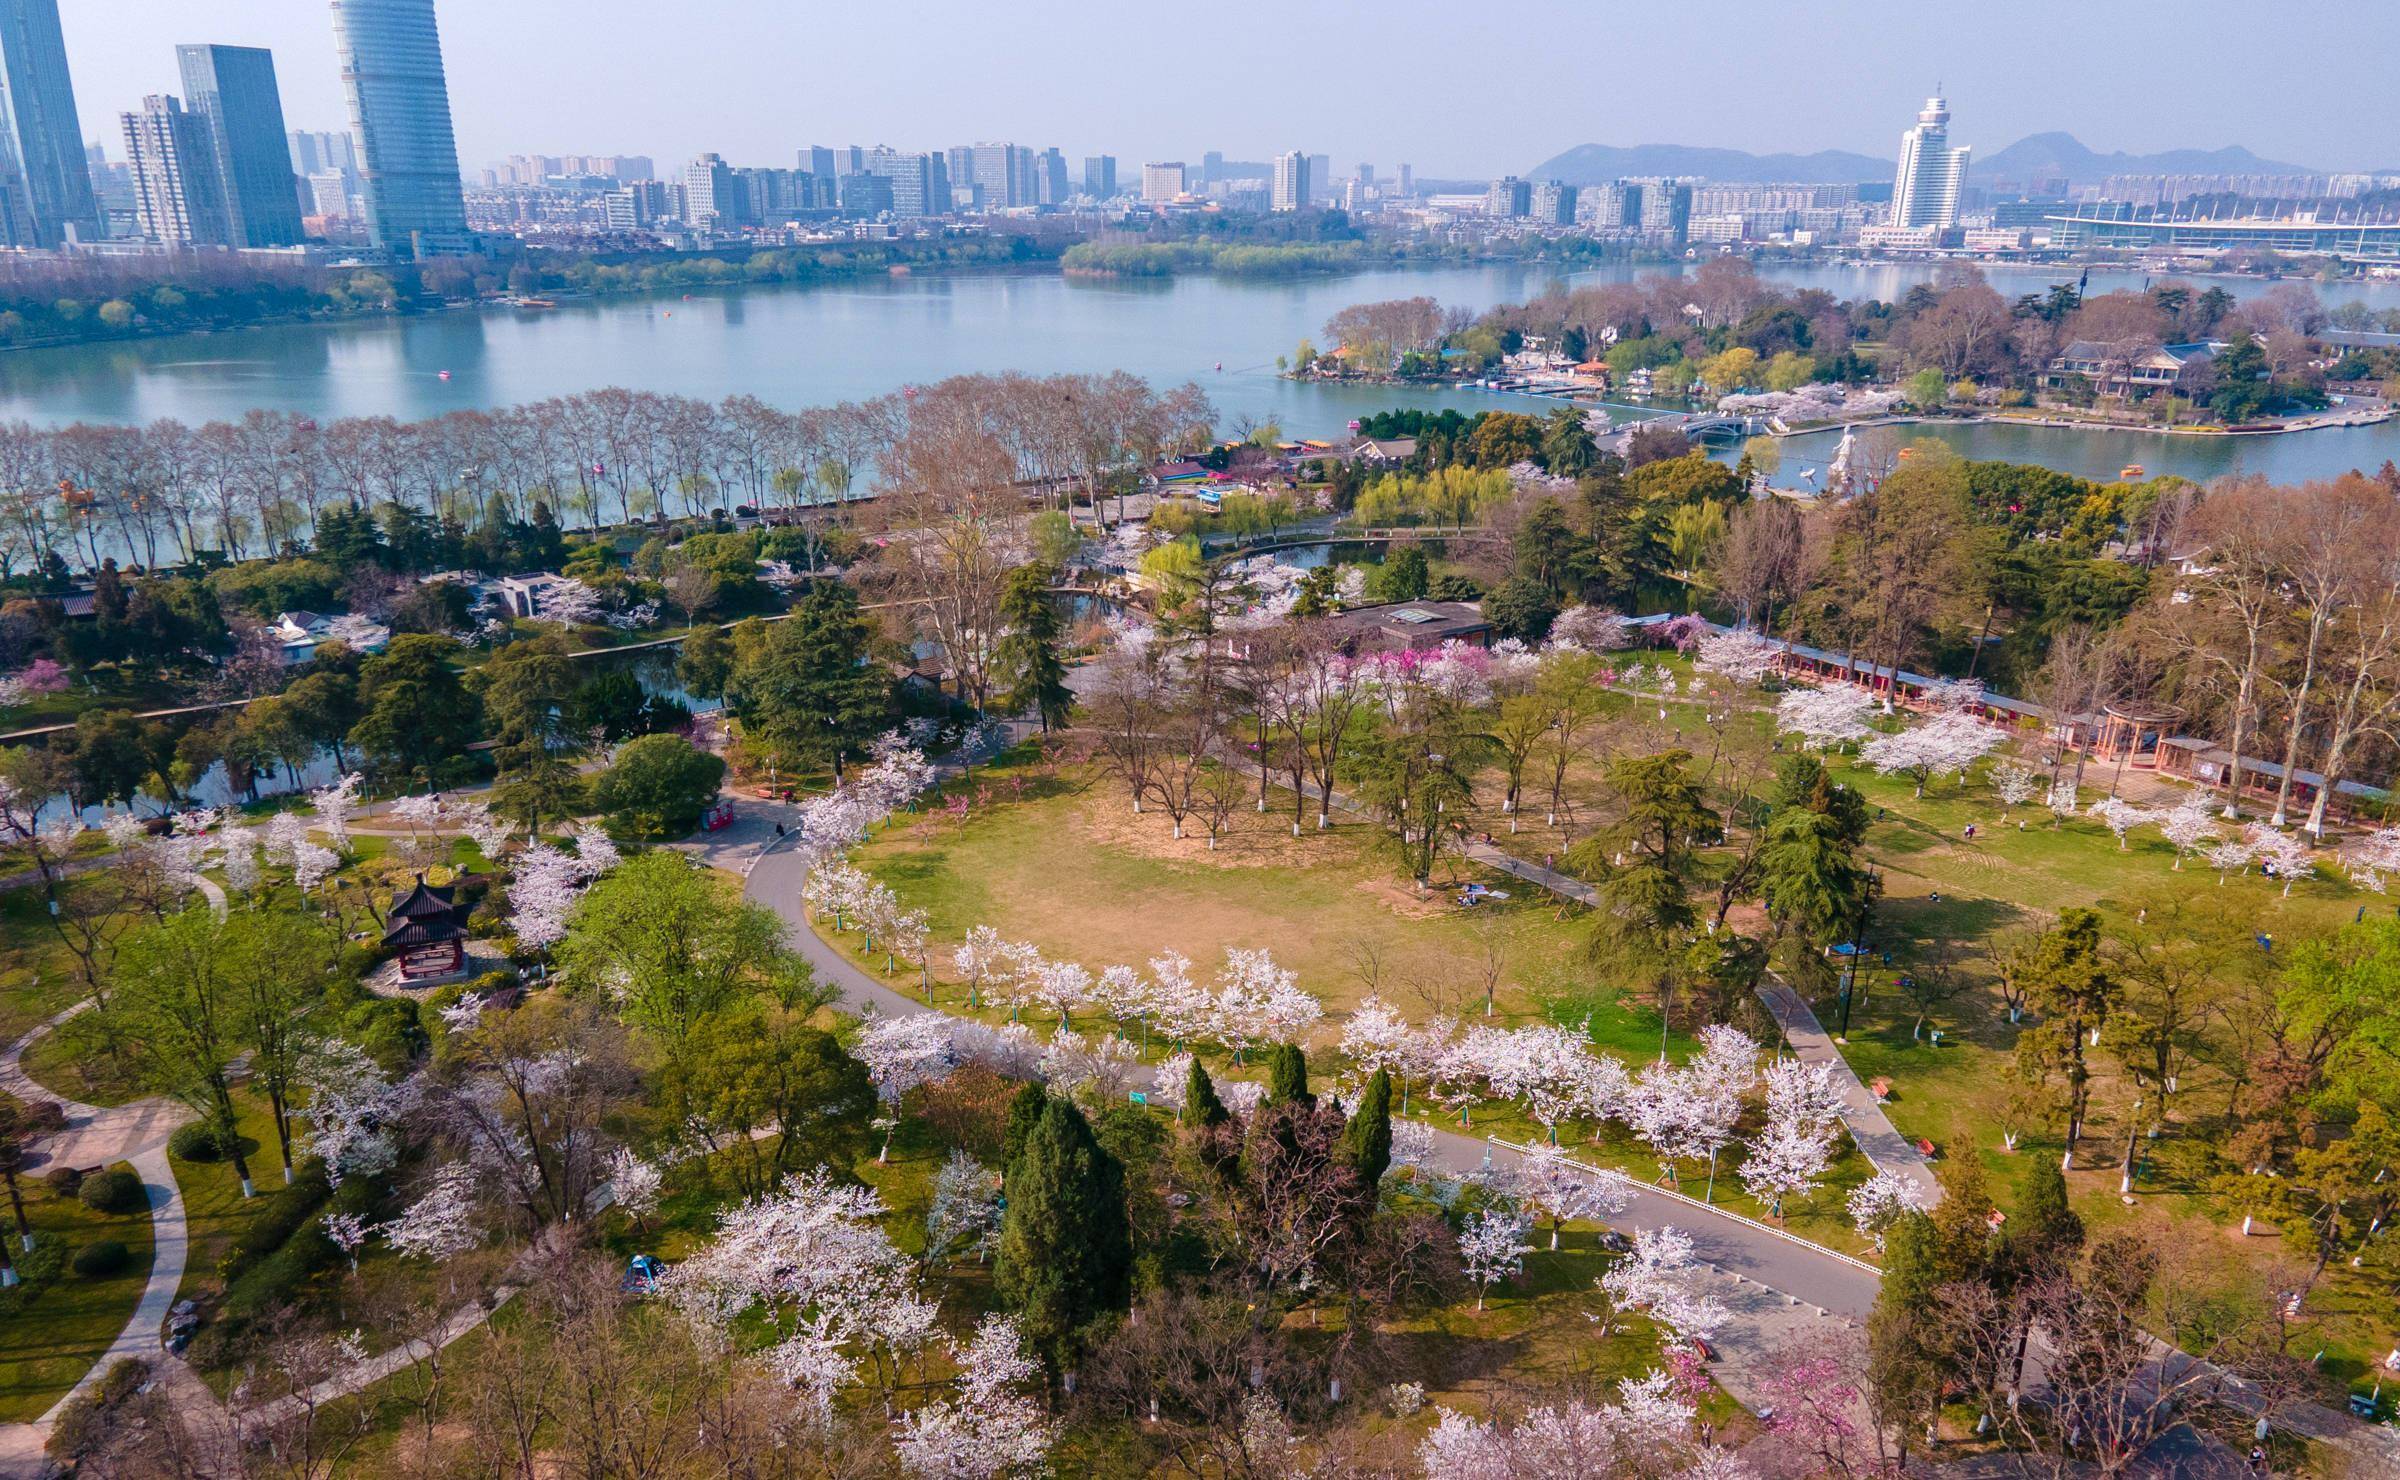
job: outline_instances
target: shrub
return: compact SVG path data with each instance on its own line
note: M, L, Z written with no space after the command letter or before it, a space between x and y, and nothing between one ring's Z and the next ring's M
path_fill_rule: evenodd
M206 1122L191 1122L180 1127L169 1137L168 1148L172 1156L186 1161L207 1163L221 1160L227 1152L217 1126Z
M332 1191L321 1162L311 1158L299 1168L292 1183L266 1196L265 1206L259 1209L220 1263L220 1274L230 1283L285 1246L297 1229L323 1204Z
M55 1196L63 1199L77 1196L84 1179L81 1170L72 1167L60 1166L46 1173L43 1178L44 1185Z
M112 1168L83 1181L78 1196L85 1206L105 1214L120 1215L148 1209L147 1192L139 1176L127 1169Z
M71 1464L103 1446L110 1437L109 1414L137 1392L149 1377L149 1364L134 1358L123 1358L112 1364L100 1382L75 1395L61 1412L46 1443L46 1455L62 1464Z
M122 1272L131 1263L131 1255L127 1246L119 1241L108 1238L83 1247L73 1257L72 1266L76 1274L88 1278L106 1278Z
M942 1141L966 1150L990 1162L1000 1154L1008 1104L1019 1086L982 1065L969 1065L913 1092L917 1113Z
M229 1321L246 1326L293 1307L306 1280L333 1263L339 1255L333 1243L315 1230L307 1230L229 1283L222 1312Z

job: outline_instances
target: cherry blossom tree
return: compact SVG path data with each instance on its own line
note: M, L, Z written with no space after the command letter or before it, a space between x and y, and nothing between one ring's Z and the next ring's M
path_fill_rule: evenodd
M767 1366L821 1415L829 1415L836 1392L858 1379L861 1356L888 1370L901 1356L924 1347L937 1334L936 1310L917 1293L908 1260L878 1222L887 1209L873 1188L839 1185L825 1168L790 1177L778 1191L720 1214L716 1238L666 1273L663 1292L696 1329L720 1339L728 1338L735 1322L749 1315L771 1327L774 1343L763 1353Z
M1715 633L1700 639L1694 665L1701 670L1719 674L1741 685L1757 685L1775 671L1782 654L1782 646L1759 634L1742 628L1722 633Z
M2203 793L2188 790L2172 809L2153 814L2152 819L2175 850L2173 869L2179 871L2186 856L2201 853L2221 836L2216 824L2215 810Z
M329 1184L337 1185L348 1176L377 1176L397 1165L399 1150L392 1127L411 1102L413 1090L390 1083L374 1060L358 1047L344 1040L328 1038L316 1041L300 1066L299 1082L303 1093L296 1114L306 1124L309 1147L324 1164Z
M1875 733L1867 721L1876 708L1872 696L1852 686L1836 684L1818 688L1799 688L1788 691L1777 701L1776 720L1778 730L1798 734L1809 749L1828 749L1866 739Z
M1870 1238L1879 1252L1883 1249L1888 1231L1907 1211L1929 1211L1932 1201L1918 1180L1894 1172L1880 1171L1850 1191L1845 1205L1856 1230L1862 1237Z
M2400 872L2400 827L2386 827L2378 829L2352 841L2343 851L2341 857L2345 870L2353 882L2380 894L2387 891L2386 877Z
M969 928L958 947L952 953L952 965L967 982L970 1008L980 1006L980 989L985 979L1004 962L1005 941L994 928L979 924Z
M1954 773L1962 775L1978 760L2003 743L1999 732L1964 711L1944 712L1892 734L1879 735L1861 746L1860 759L1883 775L1904 774L1913 778L1915 794L1921 797L1931 777Z
M900 1417L894 1443L904 1473L938 1480L992 1480L1041 1474L1056 1430L1029 1389L1035 1388L1039 1365L1026 1353L1020 1333L1012 1318L994 1314L983 1319L970 1343L952 1346L958 1370L958 1396L921 1405Z
M1412 1034L1406 1019L1381 997L1371 993L1361 1001L1345 1021L1339 1048L1349 1060L1354 1074L1362 1080L1381 1070L1402 1082L1405 1097L1405 1082L1414 1061L1410 1048Z
M1091 973L1079 963L1068 961L1043 961L1034 975L1030 997L1035 1005L1057 1014L1062 1033L1070 1028L1072 1012L1092 1001L1094 981Z
M1633 645L1633 630L1624 616L1610 608L1584 605L1566 607L1553 622L1549 638L1553 644L1575 647L1595 652L1618 651Z
M583 876L576 858L548 845L539 843L526 847L516 858L505 895L511 910L510 927L522 948L543 952L566 936L567 918L583 891Z
M2209 864L2218 874L2218 882L2222 887L2228 874L2246 869L2254 855L2254 844L2246 837L2224 838L2205 849L2203 855Z
M428 1187L385 1231L386 1240L400 1254L441 1264L480 1244L483 1235L476 1219L478 1178L474 1168L465 1162L450 1161L435 1169Z
M1103 1037L1095 1042L1063 1028L1054 1034L1040 1059L1039 1074L1055 1090L1068 1093L1087 1085L1093 1086L1095 1096L1105 1103L1121 1099L1140 1060L1134 1046L1116 1037Z
M1482 1312L1489 1286L1520 1273L1524 1254L1532 1251L1532 1246L1524 1242L1525 1220L1516 1211L1495 1206L1483 1209L1470 1216L1457 1236L1463 1272L1478 1288L1477 1310Z
M625 1147L619 1147L610 1156L607 1173L611 1205L623 1211L639 1225L645 1225L648 1217L657 1211L664 1180L662 1169Z
M1741 1174L1745 1186L1780 1218L1786 1198L1805 1195L1819 1184L1832 1162L1842 1101L1836 1065L1831 1062L1808 1063L1797 1059L1780 1059L1766 1070L1766 1123L1760 1132L1749 1139Z
M218 829L211 837L221 863L227 887L244 896L255 895L262 882L259 834L252 828L228 825Z
M2003 804L2003 818L2005 822L2009 811L2027 804L2041 793L2040 774L2014 759L2000 761L1992 770L1990 778L1994 789Z
M2116 837L2121 851L2126 851L2128 834L2135 828L2155 820L2154 813L2112 795L2095 803L2088 809L2090 815L2097 817Z
M1679 1343L1709 1339L1733 1314L1713 1293L1707 1270L1697 1262L1690 1236L1669 1224L1636 1232L1633 1250L1600 1276L1597 1283L1621 1308L1644 1310Z
M1755 1041L1735 1029L1722 1025L1703 1030L1703 1051L1688 1065L1678 1066L1662 1059L1648 1066L1633 1081L1623 1102L1622 1117L1637 1136L1649 1143L1660 1158L1662 1177L1673 1177L1675 1161L1706 1158L1710 1166L1706 1197L1713 1202L1713 1182L1719 1153L1731 1141L1745 1095L1757 1078Z
M574 626L596 624L602 620L605 610L599 593L579 581L561 580L544 583L534 596L534 620Z
M950 1025L944 1017L927 1012L871 1019L859 1035L854 1050L867 1068L881 1100L896 1106L911 1089L945 1078L959 1066ZM889 1138L888 1132L878 1162L888 1160Z
M2046 796L2046 805L2057 820L2063 820L2074 816L2079 809L2077 784L2071 774L2062 774L2053 779Z
M1623 1213L1633 1199L1633 1184L1615 1169L1593 1169L1576 1162L1555 1146L1538 1146L1518 1164L1511 1175L1508 1190L1519 1201L1542 1212L1550 1221L1550 1250L1558 1249L1561 1222L1613 1218Z
M1446 1407L1419 1447L1417 1457L1424 1475L1442 1480L1579 1480L1588 1476L1676 1476L1678 1480L1749 1480L1756 1472L1731 1452L1714 1447L1696 1423L1698 1411L1674 1375L1655 1370L1641 1377L1620 1381L1618 1403L1597 1405L1579 1398L1533 1407L1510 1424L1475 1420Z
M327 1214L322 1225L325 1236L347 1260L353 1273L357 1272L359 1252L373 1232L373 1226L360 1214L338 1211Z
M301 841L293 847L292 866L294 884L305 893L312 892L338 869L341 859L335 852L311 842Z
M925 1261L929 1264L972 1249L982 1259L996 1246L1001 1214L999 1177L964 1150L953 1149L935 1178L926 1217Z
M363 778L358 772L346 774L334 785L315 790L310 793L310 804L317 817L317 827L331 839L335 849L345 851L349 848L348 820L355 814Z
M2316 866L2308 839L2264 823L2251 823L2244 832L2252 854L2260 863L2262 868L2283 881L2282 895L2288 897L2294 884L2312 875Z

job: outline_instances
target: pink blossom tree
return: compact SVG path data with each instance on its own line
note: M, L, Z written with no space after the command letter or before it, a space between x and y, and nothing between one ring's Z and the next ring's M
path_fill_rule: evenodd
M1760 634L1746 629L1737 629L1724 633L1715 633L1700 639L1694 665L1701 670L1721 675L1739 685L1750 686L1758 684L1775 671L1782 654L1781 646Z

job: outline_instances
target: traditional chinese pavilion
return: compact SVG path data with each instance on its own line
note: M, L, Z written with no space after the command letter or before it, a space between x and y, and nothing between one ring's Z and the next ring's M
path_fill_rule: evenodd
M420 873L412 890L392 905L383 942L387 951L397 952L402 982L415 983L459 975L464 969L469 909L455 902L453 888L429 886Z

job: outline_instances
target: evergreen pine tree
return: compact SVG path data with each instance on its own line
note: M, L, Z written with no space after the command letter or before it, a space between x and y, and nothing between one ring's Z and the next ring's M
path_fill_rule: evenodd
M1938 1243L1937 1270L1939 1282L1981 1279L1988 1273L1997 1241L1989 1220L1994 1205L1980 1161L1971 1154L1943 1160L1937 1173L1943 1197L1931 1213Z
M1268 1066L1269 1072L1268 1103L1313 1105L1313 1097L1307 1088L1306 1063L1303 1051L1296 1045L1278 1044L1271 1050Z
M1027 1082L1009 1102L1004 1125L1001 1166L1004 1176L1017 1160L1024 1144L1049 1104L1049 1098L1040 1082Z
M1203 1130L1226 1124L1232 1117L1215 1090L1212 1079L1196 1057L1188 1070L1182 1119L1188 1124Z
M1044 732L1065 723L1075 699L1065 679L1066 666L1061 651L1061 622L1047 590L1055 582L1057 572L1046 563L1036 562L1015 568L1005 581L1000 606L1005 628L994 655L1003 686L1002 703L1011 712L1037 711Z
M1904 1460L1912 1426L1931 1421L1942 1380L1941 1336L1937 1320L1936 1292L1940 1284L1940 1238L1932 1219L1923 1212L1909 1211L1887 1232L1883 1273L1878 1296L1867 1323L1868 1375L1882 1411L1896 1419Z
M2060 1268L2072 1260L2084 1241L2085 1231L2081 1218L2071 1210L2063 1170L2045 1156L2036 1162L2026 1196L2012 1232L2011 1242L2022 1247L2024 1255L2020 1262Z
M1023 1144L1009 1176L1008 1195L994 1266L994 1287L1006 1306L1017 1315L1028 1340L1056 1373L1072 1366L1080 1351L1079 1334L1095 1319L1128 1304L1132 1258L1123 1166L1098 1145L1082 1113L1067 1100L1051 1100Z
M1342 1147L1343 1159L1357 1172L1361 1188L1371 1197L1390 1164L1391 1138L1391 1084L1388 1070L1378 1069L1367 1083L1345 1129Z

